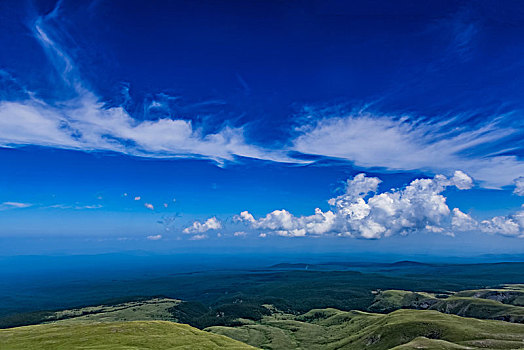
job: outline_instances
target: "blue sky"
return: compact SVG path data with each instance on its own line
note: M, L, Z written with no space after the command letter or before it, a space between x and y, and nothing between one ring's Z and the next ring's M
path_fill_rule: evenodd
M522 113L524 106L524 8L519 2L381 1L352 2L336 1L159 1L154 4L136 1L4 1L0 5L0 188L0 254L188 249L286 249L290 251L356 251L434 254L522 253L524 229L524 119Z

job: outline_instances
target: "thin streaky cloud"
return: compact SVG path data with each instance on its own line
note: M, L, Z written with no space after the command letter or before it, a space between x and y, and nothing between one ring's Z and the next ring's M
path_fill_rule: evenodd
M33 206L33 204L32 203L16 202L11 201L7 201L0 204L0 210L17 209L27 208Z
M151 235L146 237L146 239L154 241L162 239L163 237L163 236L159 234L157 235Z
M61 204L54 204L46 207L44 208L59 209L71 209L75 210L94 209L98 209L103 208L103 205L99 204L85 205L81 205Z
M70 56L51 37L46 24L47 17L41 17L36 20L34 28L35 38L44 48L49 59L60 73L64 82L72 86L74 98L53 105L32 97L19 101L0 101L0 146L11 147L26 145L34 145L85 151L108 151L143 157L160 158L205 158L214 160L219 163L226 161L234 161L236 157L244 157L262 159L280 162L305 163L287 156L285 151L266 149L248 143L245 138L243 128L227 126L215 133L204 133L202 128L195 128L190 120L165 118L154 121L137 121L122 106L106 107L95 94L85 87ZM51 17L57 19L59 10L58 4Z
M101 102L99 97L87 88L72 58L67 52L67 47L60 45L60 32L53 27L59 19L61 2L49 14L35 19L32 29L35 39L39 42L64 81L71 87L74 97L58 103L48 103L37 98L28 91L24 99L0 101L0 147L14 147L33 145L82 151L115 152L139 157L158 158L200 158L213 160L219 164L242 157L290 163L311 163L297 157L288 156L292 152L346 160L359 167L383 169L387 171L422 171L432 174L449 174L457 168L471 175L481 187L498 188L511 184L524 173L524 162L514 155L500 155L511 150L504 141L521 135L520 130L500 126L494 117L492 123L469 129L451 127L451 121L429 124L412 122L409 117L361 112L348 115L325 115L313 122L307 121L294 131L295 138L288 140L288 146L274 149L252 144L248 138L245 126L225 126L210 134L188 120L167 118L152 120L136 120L124 107L130 97L127 84L123 88L127 100L121 106L109 106ZM477 31L475 24L458 18L453 25L460 26L453 44L461 50L469 46ZM488 154L477 150L487 145L494 145ZM153 99L149 107L160 108L163 104ZM206 103L224 103L218 99ZM466 30L462 31L460 25L465 25Z
M449 174L455 169L460 169L469 174L484 187L497 188L513 183L514 179L524 174L524 163L515 156L505 155L474 154L478 148L490 144L495 144L519 134L519 130L499 126L496 121L473 129L466 129L453 126L450 120L433 124L420 124L412 122L408 117L401 118L362 113L343 116L330 116L302 126L297 131L297 135L293 141L292 149L302 153L344 159L364 168L377 167L392 170L410 171L423 170L434 174L439 173Z
M203 240L208 238L208 235L204 234L196 234L198 235L194 235L189 238L189 240Z

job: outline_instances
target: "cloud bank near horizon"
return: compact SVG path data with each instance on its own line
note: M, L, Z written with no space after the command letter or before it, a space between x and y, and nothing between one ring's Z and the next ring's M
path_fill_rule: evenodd
M478 230L486 233L517 237L524 237L524 209L512 215L495 217L488 220L479 221L457 208L450 210L443 192L448 188L454 187L459 190L467 190L473 187L473 179L461 171L455 171L452 177L437 174L434 178L416 179L404 188L378 192L378 188L381 181L378 177L368 177L362 172L346 182L345 194L329 199L330 210L324 212L317 207L314 214L309 216L295 216L286 210L276 210L257 220L250 212L244 211L234 217L235 221L244 223L254 230L286 237L300 237L330 235L369 239L378 239L395 235L407 235L413 233L438 233L452 236L457 232L461 232Z

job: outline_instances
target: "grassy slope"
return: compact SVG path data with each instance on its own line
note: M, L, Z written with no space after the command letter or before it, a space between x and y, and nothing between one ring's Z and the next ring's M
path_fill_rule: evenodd
M296 317L289 315L274 315L254 324L250 324L239 327L209 327L208 331L227 336L266 349L363 349L378 350L389 349L402 345L401 349L421 348L434 349L486 348L495 349L515 349L524 348L524 325L490 320L479 320L440 313L435 311L413 310L399 310L385 315L353 311L345 312L333 309L313 310L303 315Z
M97 322L134 321L158 320L169 321L176 321L169 309L179 304L180 300L165 298L154 298L149 300L130 302L110 306L95 306L59 311L54 313L48 317L47 321L54 321L58 323Z
M520 284L515 284L511 285L506 285L501 288L496 288L469 290L462 291L455 294L455 296L464 297L471 297L484 299L488 299L498 301L507 304L518 306L524 306L524 285Z
M418 337L410 342L393 348L390 350L411 350L420 349L443 350L464 350L471 349L471 347L456 344L441 340L430 339L423 337Z
M10 328L28 325L55 322L61 322L68 323L72 322L97 321L107 322L116 321L154 320L177 321L170 309L178 306L181 302L180 300L168 298L153 298L149 299L142 299L134 301L122 302L115 304L92 306L56 311L42 311L16 314L8 317L0 318L0 328Z
M434 295L427 293L414 292L402 290L385 290L377 293L373 302L368 309L374 312L390 312L402 308L417 308L416 306L420 303L424 303L424 301L429 300L436 302L438 302Z
M390 290L382 291L377 294L373 303L369 308L370 311L377 312L390 312L397 309L403 308L424 309L435 310L446 313L467 317L471 317L483 319L494 319L520 323L524 323L524 307L521 306L521 299L524 298L524 291L520 285L507 286L500 289L483 289L462 291L454 294L444 299L440 299L429 293L422 293L399 290Z
M494 300L483 299L467 297L457 297L453 296L445 300L438 301L436 304L431 306L429 309L461 316L478 318L483 319L489 319L502 320L511 322L524 323L524 308L522 307L510 305L506 305Z
M0 349L5 350L60 350L83 349L111 350L152 349L158 350L167 349L238 349L238 350L255 348L226 337L202 331L187 325L164 321L132 321L125 322L78 323L74 324L49 324L20 327L0 330Z
M387 312L401 308L421 308L430 310L400 310L386 314L378 314L356 311L345 312L334 309L317 309L298 316L278 311L273 305L263 307L270 316L252 318L252 312L239 312L238 305L251 306L249 300L242 300L214 308L210 312L214 318L223 319L227 317L234 318L239 327L208 327L208 331L219 334L266 349L363 349L377 350L394 348L401 349L524 349L524 325L459 317L450 314L488 319L493 318L507 319L508 314L512 321L524 320L524 307L518 306L524 291L524 285L506 285L496 289L467 290L455 293L445 292L448 296L431 293L400 290L387 290L377 293L371 311ZM124 321L150 321L154 320L173 321L180 316L175 310L186 304L174 299L164 298L156 298L148 300L49 312L42 321L54 323L35 327L52 327L46 328L18 327L0 331L0 349L72 349L87 344L96 349L160 349L167 348L208 349L236 346L202 338L202 334L195 328L170 322L119 322ZM207 313L209 308L201 305ZM191 332L183 331L186 326ZM105 339L110 334L111 341ZM238 319L244 317L252 319Z

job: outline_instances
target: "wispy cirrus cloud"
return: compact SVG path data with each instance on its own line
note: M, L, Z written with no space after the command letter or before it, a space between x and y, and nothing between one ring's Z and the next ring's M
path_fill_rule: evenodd
M49 103L35 97L34 93L28 92L25 99L0 101L0 146L9 147L32 145L87 151L111 151L136 156L160 158L189 157L206 158L221 162L234 159L239 156L283 162L300 162L287 156L285 151L266 149L250 144L246 141L242 127L225 126L215 132L207 133L200 127L195 127L190 120L170 118L163 118L155 120L138 120L132 117L123 106L107 106L91 91L85 87L74 61L67 52L52 36L60 36L49 22L59 20L60 1L51 13L34 21L32 29L35 38L44 49L50 62L54 65L64 83L71 88L67 95L72 97L57 103Z
M448 46L443 54L443 59L451 61L458 59L464 62L472 59L475 46L475 40L482 30L483 23L475 16L473 8L464 7L459 11L446 18L437 21L429 27L435 35L442 36L449 41Z
M16 202L8 201L0 204L0 210L18 209L27 208L33 206L33 204L32 203Z
M59 209L71 209L75 210L94 209L98 209L103 208L103 205L99 204L84 205L74 204L76 205L66 204L54 204L46 207L46 208Z
M191 235L190 240L203 240L208 238L208 235L204 234L197 234L192 236Z
M35 208L54 209L64 209L81 210L98 209L104 207L100 204L89 204L85 205L79 204L65 204L61 203L48 205L43 205L38 203L34 203L16 202L7 201L7 202L0 203L0 210L19 209L27 208L31 207Z
M450 118L444 121L420 123L407 116L399 117L360 112L355 112L340 116L329 112L325 116L321 110L320 115L297 129L297 135L292 142L292 149L302 153L344 159L352 162L357 166L366 168L373 167L405 171L421 170L431 173L450 173L455 169L460 169L468 173L483 186L495 188L511 184L518 177L524 174L524 162L513 155L498 155L511 149L511 144L507 140L523 135L521 131L513 128L500 126L496 119L489 123L476 127L464 126Z
M164 237L160 234L156 235L150 235L146 237L147 240L158 241L156 240L160 240Z
M506 154L513 148L511 140L523 136L520 128L502 126L496 117L489 123L467 128L456 121L459 117L434 122L415 117L359 112L338 114L333 112L314 111L314 117L306 121L296 129L287 146L276 149L253 144L247 139L245 126L224 125L210 132L203 126L196 125L190 120L166 116L152 120L138 120L125 109L126 102L116 105L105 104L83 81L74 60L68 53L67 45L60 45L61 34L56 25L60 20L60 3L47 15L36 19L32 24L33 35L44 49L69 91L66 98L58 102L44 101L29 91L21 98L0 100L0 146L9 147L32 145L84 151L105 151L150 158L205 158L221 163L243 157L293 163L309 163L298 157L289 157L289 151L346 160L360 167L400 171L422 171L432 174L451 174L454 169L461 169L475 178L482 187L498 188L509 184L524 173L524 162L516 156ZM453 49L465 53L479 29L476 24L461 18L452 21L457 28L454 32ZM166 109L171 97L159 94L146 107L152 110ZM126 89L126 101L131 97Z
M143 157L162 158L193 157L211 159L220 162L227 160L232 161L238 156L284 162L302 162L286 156L286 151L264 149L247 143L243 129L227 126L216 133L204 134L202 129L194 128L191 121L179 119L162 119L154 121L137 121L122 107L107 108L91 92L85 92L74 99L66 101L56 106L32 98L22 101L0 101L0 145L6 147L34 145L85 151L108 151Z
M0 101L0 145L6 147L26 145L34 145L86 151L111 151L136 156L156 158L169 158L186 157L206 158L221 162L227 160L232 161L238 156L282 162L303 162L289 158L283 150L267 150L247 143L243 129L227 126L216 133L204 134L202 129L194 128L191 121L179 119L162 119L154 121L138 121L130 116L122 107L106 108L92 93L86 92L72 100L66 101L57 107L34 99L22 101Z

